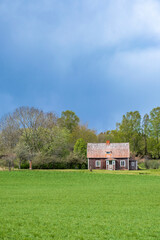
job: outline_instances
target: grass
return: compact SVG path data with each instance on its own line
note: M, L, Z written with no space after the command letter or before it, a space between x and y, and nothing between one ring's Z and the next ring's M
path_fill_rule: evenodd
M160 217L160 177L155 175L160 175L160 171L153 171L149 170L132 172L123 171L123 174L119 171L112 172L98 171L89 172L85 171L32 171L27 170L23 171L15 171L11 172L3 171L0 172L0 239L6 240L11 239L11 240L48 239L70 239L83 240L91 239L95 240L106 239L140 239L159 239L160 233L160 227L159 223ZM140 172L145 174L139 174Z

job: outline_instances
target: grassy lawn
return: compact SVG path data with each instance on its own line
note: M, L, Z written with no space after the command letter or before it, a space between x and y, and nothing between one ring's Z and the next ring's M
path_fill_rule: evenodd
M11 172L5 171L0 171L0 239L22 240L39 239L47 240L48 239L82 239L86 240L89 239L93 240L108 239L144 239L160 239L160 176L156 176L160 171L141 171L142 175L137 172L125 172L116 171L106 175L106 171L94 171L91 173L87 171L27 171L15 171Z

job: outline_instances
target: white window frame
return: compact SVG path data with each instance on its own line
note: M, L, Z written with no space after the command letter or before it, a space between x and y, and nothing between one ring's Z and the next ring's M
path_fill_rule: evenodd
M115 164L115 160L113 160L112 163L113 167Z
M131 166L134 167L135 167L135 162L131 162Z
M95 165L95 167L100 168L101 166L101 161L100 160L96 160ZM98 163L99 163L99 164L98 165Z
M125 167L126 165L126 161L124 160L120 160L120 167ZM124 165L121 163L124 162Z
M111 151L106 151L106 154L111 154Z

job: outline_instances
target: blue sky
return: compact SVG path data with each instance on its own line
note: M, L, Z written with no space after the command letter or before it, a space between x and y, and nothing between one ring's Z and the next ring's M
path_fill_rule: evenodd
M46 111L54 111L58 114L65 110L74 110L83 123L88 123L89 127L102 131L115 128L116 122L121 121L122 115L129 111L139 110L142 115L149 112L153 107L160 106L160 1L152 0L75 0L13 0L0 0L0 117L20 106L32 106L40 108Z

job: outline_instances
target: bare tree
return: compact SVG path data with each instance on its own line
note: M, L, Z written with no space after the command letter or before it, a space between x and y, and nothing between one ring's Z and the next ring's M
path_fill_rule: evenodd
M14 118L13 114L9 114L5 116L0 120L1 142L3 143L5 149L10 150L8 149L13 149L16 145L19 140L20 134L20 129L19 124L15 118Z
M21 135L20 131L19 124L16 119L15 119L13 114L7 114L9 115L5 115L0 121L0 147L1 153L5 154L4 155L3 160L5 161L9 168L10 171L12 166L13 170L14 168L14 160L15 158L14 149L19 140L20 135Z
M38 147L37 142L38 144L38 130L40 127L52 129L51 128L56 125L57 120L57 116L53 113L52 112L48 113L44 113L43 111L33 107L21 107L16 109L13 115L14 115L14 119L18 122L21 130L22 130L28 150L28 157L30 169L32 169L32 160L38 151L39 150Z
M57 118L56 114L52 112L44 113L43 111L33 107L24 107L24 106L16 109L14 112L7 115L0 119L0 155L4 154L4 158L10 170L11 165L15 162L13 160L16 152L19 162L19 169L21 165L21 162L24 158L29 161L30 169L32 169L32 160L35 156L39 150L38 141L39 136L38 132L39 128L50 129L54 128L57 123Z

